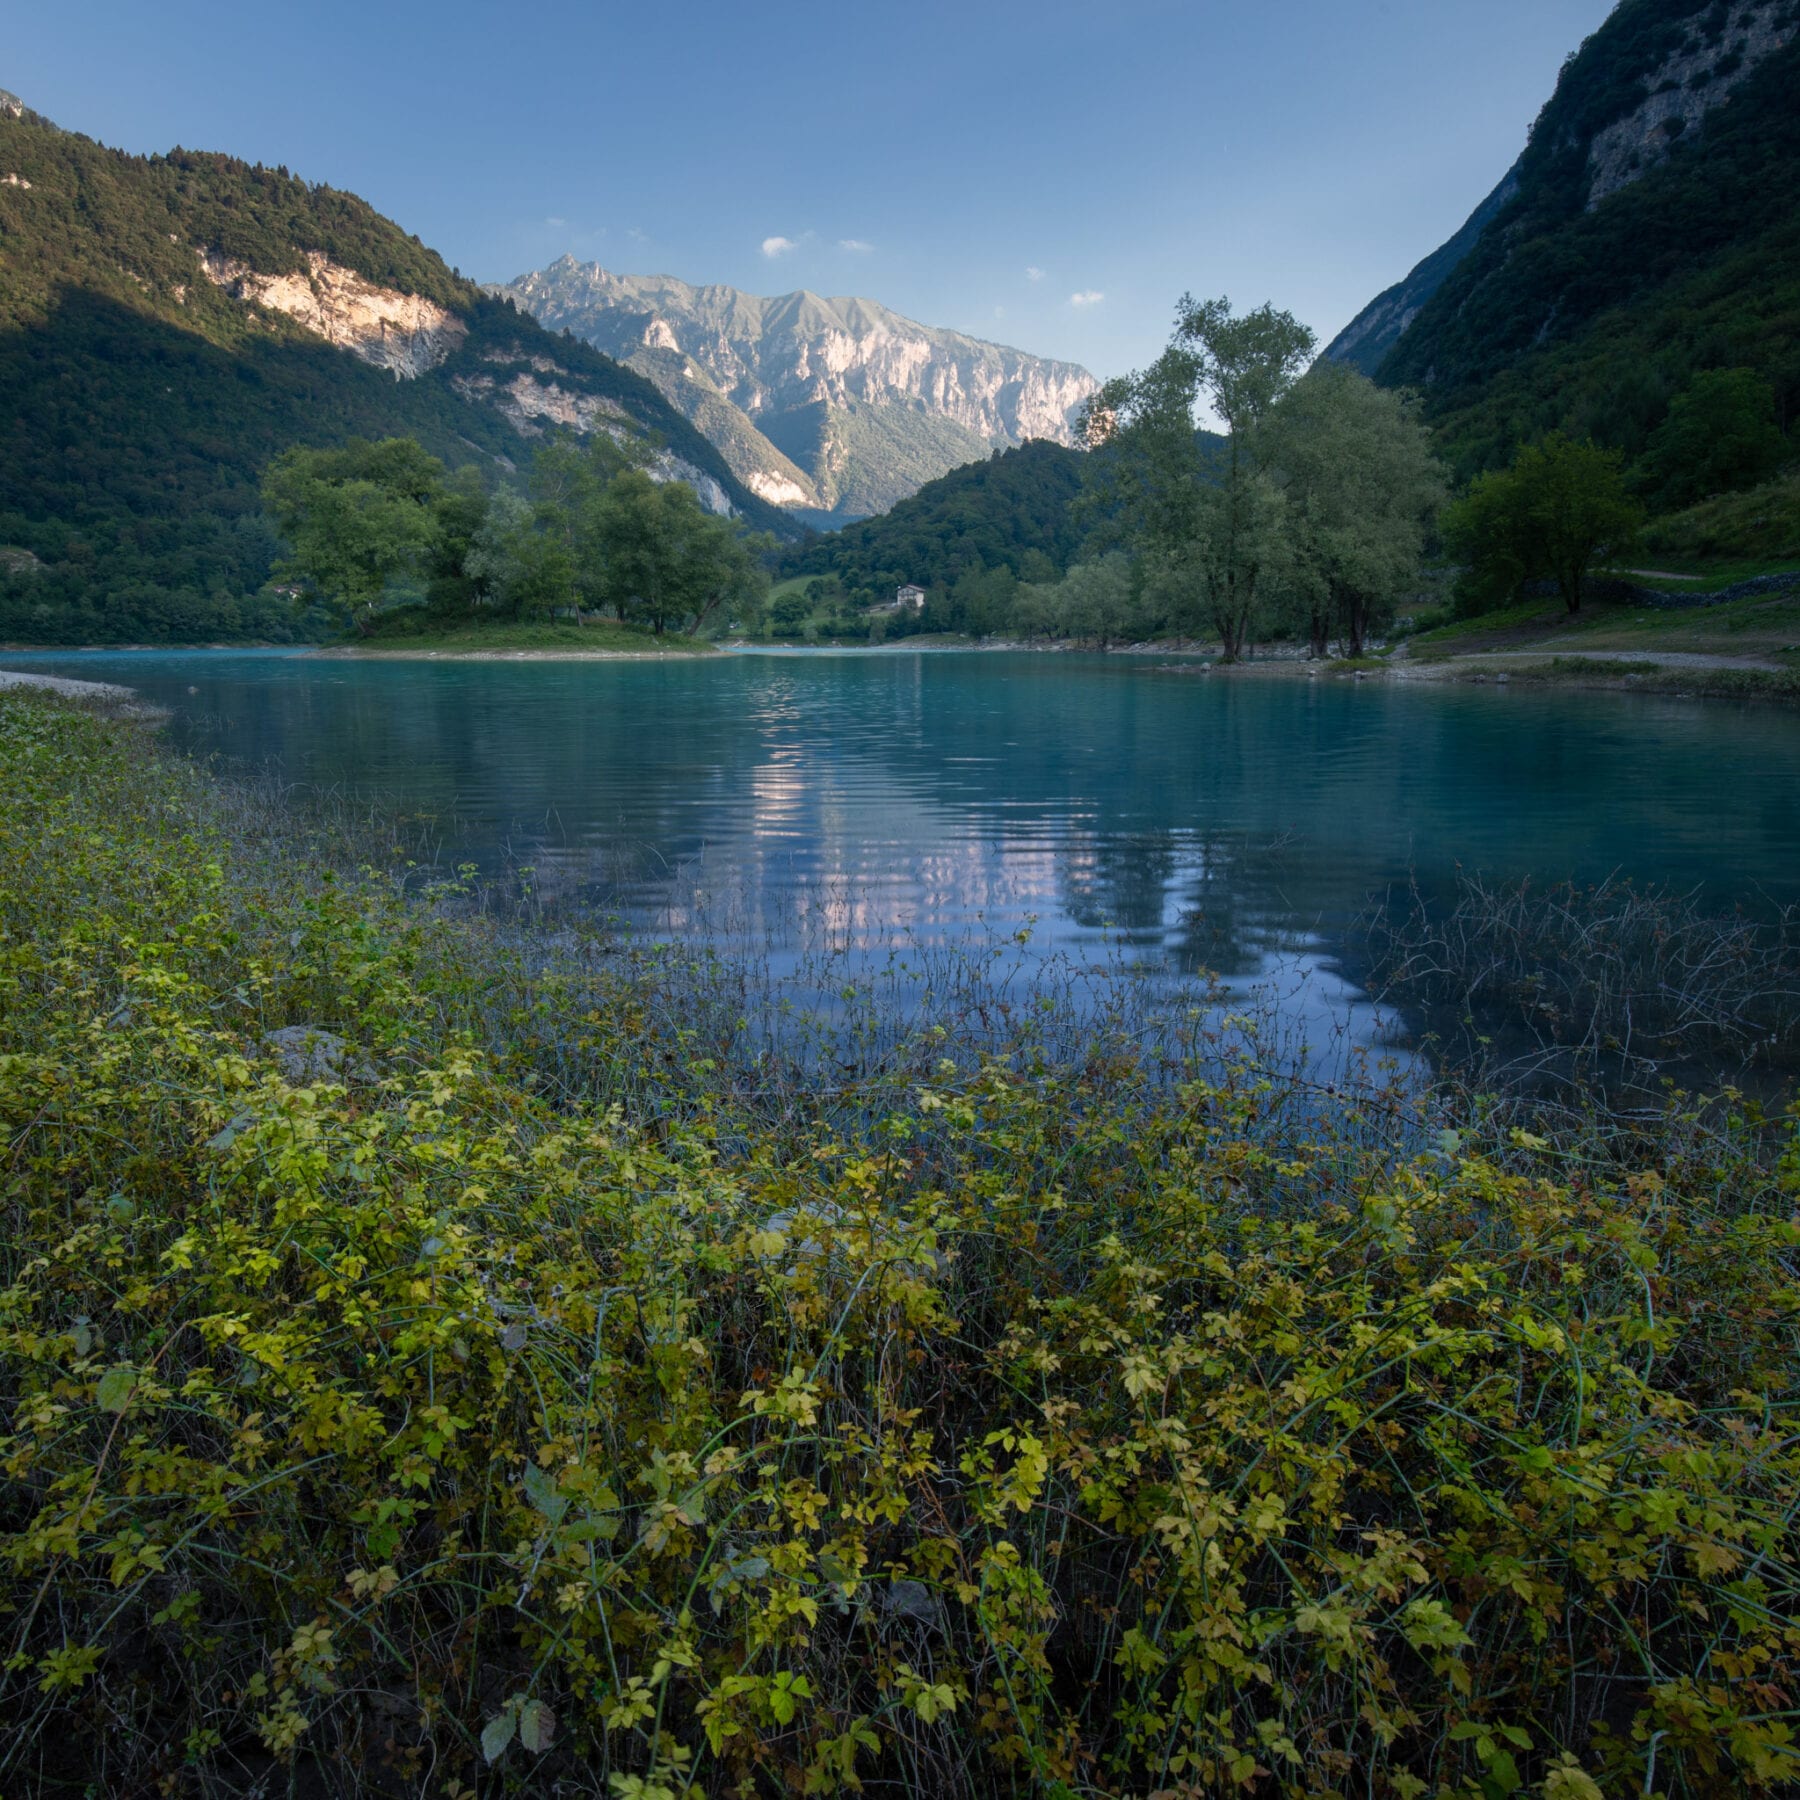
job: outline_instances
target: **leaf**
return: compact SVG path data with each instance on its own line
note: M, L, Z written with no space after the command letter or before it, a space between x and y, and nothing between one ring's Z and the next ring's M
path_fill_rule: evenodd
M553 1524L561 1519L569 1503L566 1497L558 1492L555 1479L535 1464L528 1464L523 1475L523 1485L530 1504Z
M509 1708L495 1717L483 1728L480 1741L485 1760L491 1765L498 1761L512 1742L517 1728L517 1714Z
M1518 1769L1510 1753L1504 1750L1496 1750L1481 1777L1482 1790L1493 1800L1509 1800L1523 1785Z
M532 1699L525 1704L518 1716L518 1737L525 1749L536 1754L546 1751L553 1741L557 1723L553 1711L540 1700Z
M1602 1791L1596 1782L1580 1768L1572 1756L1566 1754L1562 1765L1552 1770L1546 1778L1544 1786L1545 1800L1603 1800Z
M128 1365L115 1365L104 1373L96 1387L95 1401L103 1410L114 1413L124 1413L137 1383L137 1372Z

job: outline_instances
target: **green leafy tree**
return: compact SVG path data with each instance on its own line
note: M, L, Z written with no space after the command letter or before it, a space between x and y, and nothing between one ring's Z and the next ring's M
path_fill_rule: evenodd
M601 605L604 582L604 496L610 483L623 471L647 468L654 450L644 440L632 438L622 443L598 430L582 441L564 435L541 448L531 463L528 486L538 528L556 541L570 568L571 598L579 605L590 608Z
M797 632L811 615L813 603L808 597L811 583L807 592L791 592L784 594L770 604L767 610L768 621L780 632L789 633Z
M1095 462L1099 501L1146 564L1153 587L1167 596L1176 613L1199 612L1219 635L1224 661L1238 660L1256 628L1265 579L1283 558L1282 496L1268 471L1264 438L1271 412L1305 367L1316 340L1292 315L1267 305L1237 317L1226 299L1198 302L1183 296L1171 345L1152 367L1109 383L1088 403L1085 420L1089 442L1108 452ZM1222 448L1197 435L1195 414L1204 407L1226 427Z
M1753 370L1741 369L1703 371L1671 404L1667 418L1650 437L1643 470L1662 507L1677 509L1711 496L1755 485L1781 464L1788 449L1776 419L1776 401L1772 385Z
M479 468L467 464L450 474L435 505L438 531L426 554L425 568L427 605L436 614L449 620L469 616L480 597L467 569L468 557L488 512L489 496Z
M333 449L292 448L269 464L262 486L263 499L287 547L275 570L280 579L304 583L330 608L365 633L383 596L398 582L423 573L441 532L439 509L445 493L445 467L411 439L395 438L372 443L358 439Z
M1446 512L1446 542L1469 563L1467 590L1482 599L1516 594L1527 580L1543 577L1554 579L1569 614L1579 610L1588 574L1599 553L1628 541L1642 523L1642 510L1627 491L1620 453L1555 434L1521 452L1510 469L1478 477L1465 497Z
M1147 632L1154 618L1128 555L1114 550L1094 560L1074 565L1059 582L1021 586L1014 608L1013 628L1029 635L1092 640L1103 646Z
M546 528L537 507L515 489L503 487L494 495L464 561L464 571L484 604L507 616L525 620L546 619L559 607L569 605L574 598L575 564L567 544L559 532Z
M642 620L660 637L670 624L688 623L691 636L723 609L738 613L759 608L768 580L759 557L763 542L746 537L730 523L704 511L692 487L680 482L657 483L640 470L625 470L608 485L595 510L596 548L599 554L598 590L621 618Z
M1288 543L1287 590L1303 621L1314 654L1323 654L1334 626L1350 656L1362 656L1370 633L1385 623L1398 596L1417 578L1427 521L1443 498L1444 480L1414 399L1382 388L1342 363L1320 362L1299 382L1271 413L1265 448L1284 493Z

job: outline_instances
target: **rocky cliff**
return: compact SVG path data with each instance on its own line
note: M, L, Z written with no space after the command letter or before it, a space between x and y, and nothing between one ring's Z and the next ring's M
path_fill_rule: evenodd
M1707 368L1749 368L1770 384L1778 420L1800 408L1800 342L1795 338L1795 273L1800 255L1800 0L1624 0L1566 62L1514 168L1458 235L1359 316L1328 350L1390 383L1420 388L1445 450L1463 474L1506 460L1521 441L1559 427L1639 456L1676 396Z
M427 298L381 287L317 251L306 252L307 273L264 274L214 250L200 250L199 263L208 280L234 297L281 312L312 333L399 378L415 378L441 365L467 338L467 326L455 313Z
M1728 100L1761 65L1795 40L1796 22L1791 0L1734 0L1727 7L1711 6L1637 78L1644 97L1621 117L1593 132L1587 141L1588 211L1663 162L1689 130L1703 128L1707 115Z
M741 481L774 504L850 516L883 510L948 468L1028 438L1073 443L1073 416L1098 383L1086 370L910 320L866 298L825 299L805 291L766 299L724 286L697 287L670 277L625 276L566 256L542 271L522 276L504 290L545 325L570 331L644 373L719 447Z

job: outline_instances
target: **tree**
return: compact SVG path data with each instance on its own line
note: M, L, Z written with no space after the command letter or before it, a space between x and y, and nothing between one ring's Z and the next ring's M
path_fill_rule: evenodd
M546 528L538 508L512 487L496 491L462 565L482 602L511 617L528 620L546 618L573 599L576 575L575 561L561 533Z
M392 585L423 570L441 530L438 509L445 495L445 467L410 438L395 438L372 443L357 438L335 449L292 448L269 464L262 486L263 499L288 547L275 572L281 580L304 582L331 608L366 633L376 607Z
M467 569L467 559L488 512L489 498L480 469L466 464L451 474L435 506L438 531L425 556L426 603L434 613L451 618L467 617L479 601L479 592Z
M1183 296L1171 345L1152 367L1108 383L1087 404L1085 423L1089 442L1109 452L1095 463L1099 499L1149 568L1155 586L1179 608L1200 610L1219 633L1224 661L1238 660L1253 630L1263 580L1283 556L1282 497L1267 470L1263 436L1272 411L1306 365L1315 341L1310 329L1269 305L1236 317L1225 299L1198 302ZM1198 435L1196 412L1208 408L1227 430L1222 447Z
M812 584L808 584L808 590L801 592L789 592L774 601L767 609L767 618L778 631L789 634L799 630L812 613L814 601L809 597Z
M615 476L601 496L594 513L599 593L621 618L641 619L660 637L668 625L688 621L691 636L724 607L751 608L759 605L768 580L757 553L764 546L702 508L691 486L680 482L657 483L640 470L629 469Z
M1116 552L1073 566L1063 582L1067 614L1077 634L1094 639L1103 648L1113 642L1137 636L1147 622L1128 557Z
M1363 654L1368 636L1418 573L1427 519L1442 500L1444 481L1414 399L1382 388L1344 364L1321 362L1296 384L1270 414L1264 449L1284 495L1288 592L1303 614L1313 654L1324 654L1334 624L1352 658Z
M1661 506L1674 510L1721 492L1752 486L1770 474L1783 460L1787 447L1777 421L1773 386L1750 369L1701 372L1671 404L1667 418L1649 438L1643 471Z
M621 445L604 431L594 431L584 442L564 435L543 446L533 458L529 474L529 490L538 527L557 542L570 570L570 598L585 607L601 605L604 515L601 501L610 483L623 471L648 467L650 448L634 438Z
M1588 571L1601 551L1627 541L1642 523L1642 511L1626 490L1620 453L1555 434L1520 452L1511 468L1477 478L1466 497L1447 512L1445 526L1450 546L1469 561L1471 590L1486 597L1498 591L1517 593L1525 581L1542 576L1553 577L1569 614L1579 610Z

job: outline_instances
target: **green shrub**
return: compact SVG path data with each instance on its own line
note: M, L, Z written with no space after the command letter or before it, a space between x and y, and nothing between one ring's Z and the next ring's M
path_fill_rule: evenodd
M487 966L480 932L329 869L126 727L41 699L0 695L0 1357L7 1790L236 1793L285 1763L327 1792L839 1793L1582 1795L1771 1793L1794 1780L1795 1582L1795 1160L1765 1168L1756 1128L1677 1119L1650 1143L1584 1151L1523 1132L1437 1136L1418 1097L1347 1094L1324 1111L1250 1061L1160 1071L1102 1043L1066 1065L1016 1054L761 1112L711 1079L725 1046L651 1036L654 995L621 975L566 989ZM587 1059L586 1099L531 1072L532 1035L554 1023ZM297 1025L343 1039L310 1068L284 1067L267 1034Z

